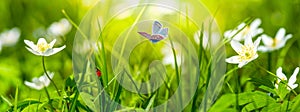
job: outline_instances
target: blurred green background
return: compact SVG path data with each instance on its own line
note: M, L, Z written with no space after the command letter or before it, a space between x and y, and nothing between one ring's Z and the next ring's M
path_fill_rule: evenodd
M43 37L43 31L47 29L52 23L64 18L62 11L64 9L75 23L78 25L85 14L98 0L60 0L56 1L46 0L0 0L0 33L12 28L17 27L21 30L21 36L18 42L14 46L8 47L2 47L0 54L0 95L13 99L15 92L17 86L20 92L20 99L29 98L38 98L41 93L27 87L22 83L26 80L31 81L32 78L43 74L41 59L41 57L34 55L25 49L24 39L31 40L35 42L41 37ZM235 27L248 18L261 18L262 22L261 26L267 35L274 36L277 31L280 27L284 27L288 33L293 34L293 38L297 38L297 41L288 52L288 60L284 62L287 67L284 70L292 72L295 67L300 65L299 52L294 52L299 50L300 41L298 41L300 28L299 29L300 17L300 0L219 0L201 0L215 17L221 31L222 32ZM46 57L46 66L48 70L55 72L55 76L54 81L57 82L59 87L63 86L63 82L68 76L72 75L72 44L76 29L72 26L72 30L64 37L66 41L66 49L53 56ZM55 46L61 46L64 44L60 39ZM48 42L52 39L48 38ZM50 89L54 89L51 85Z

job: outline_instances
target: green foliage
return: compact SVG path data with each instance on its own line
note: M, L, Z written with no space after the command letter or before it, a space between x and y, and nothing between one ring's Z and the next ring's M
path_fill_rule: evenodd
M179 63L178 58L171 59L175 62L175 68L171 65L162 65L152 68L149 67L153 60L162 60L164 56L161 52L165 44L162 42L154 44L148 41L146 41L135 48L130 55L129 60L129 71L119 73L115 73L111 67L112 63L112 56L118 56L122 54L121 52L113 52L113 46L118 40L114 37L126 35L126 39L133 37L127 33L129 27L137 22L142 16L143 11L147 11L147 8L139 8L142 10L133 11L131 16L120 19L116 17L110 18L110 23L106 25L104 30L99 22L99 39L95 42L99 42L95 54L96 68L101 71L101 77L94 76L90 77L98 80L96 82L88 83L75 80L73 72L72 59L72 50L75 32L80 30L78 26L86 13L92 6L85 6L81 0L66 0L53 2L48 0L2 0L0 3L0 33L7 29L17 27L21 29L21 36L16 45L9 47L3 47L0 51L0 111L18 112L21 111L51 111L52 105L54 111L74 112L85 111L89 112L98 111L115 111L119 112L128 111L146 112L151 111L175 111L183 105L179 104L173 107L169 106L164 107L167 110L152 110L152 108L166 102L172 97L176 97L179 102L185 99L190 93L186 92L191 90L179 87L181 72L186 72ZM276 69L282 65L289 77L295 67L299 66L300 61L299 57L300 53L299 50L300 44L299 37L300 15L299 0L288 0L284 1L276 0L272 2L268 1L252 0L248 1L218 0L197 0L202 2L208 7L218 23L221 31L221 36L227 29L232 29L242 22L249 23L255 18L261 18L264 33L273 36L280 27L284 27L289 34L293 34L293 38L290 39L283 48L270 53L259 53L259 58L240 69L232 65L227 65L227 73L220 77L225 82L214 82L217 86L213 88L212 93L209 89L210 79L217 76L210 70L216 68L213 64L214 58L225 54L215 55L222 51L226 51L226 57L236 54L230 46L230 40L223 39L219 46L225 45L225 48L218 47L215 49L203 47L204 33L204 29L208 27L215 27L202 24L201 28L194 27L192 22L197 20L189 20L188 16L175 18L169 15L163 16L171 21L180 21L183 25L174 24L173 27L178 29L179 32L170 30L171 35L164 42L171 42L170 49L172 57L176 57L178 50L174 45L182 40L172 40L174 36L184 33L194 48L183 48L186 49L196 49L199 62L198 69L193 71L199 75L196 93L185 107L184 111L188 112L201 111L205 110L199 106L204 105L213 105L206 108L211 112L251 111L274 112L290 111L295 112L300 111L300 91L299 87L290 91L287 85L287 81L281 81L278 85L278 89L274 86L276 79ZM45 58L46 69L55 72L53 80L58 88L58 92L52 83L47 88L50 98L48 99L44 90L35 90L24 85L24 81L31 81L33 77L37 77L44 73L41 57L32 54L26 50L23 40L26 39L36 42L41 37L45 38L49 41L55 39L45 33L50 24L62 18L67 18L72 23L73 28L67 35L58 37L56 46L66 45L67 47L61 52L53 56ZM121 84L123 80L119 82L115 79L122 77L128 77L141 82L145 82L151 79L154 69L161 69L160 66L165 66L165 76L155 76L161 78L165 78L162 85L154 92L150 92L146 94L135 93L127 90ZM103 85L95 89L96 93L82 92L83 88L89 86L94 86L95 83ZM118 5L118 3L107 3L107 7L100 7L106 13L102 15L109 15L108 10L111 5ZM194 33L200 29L199 44L194 41ZM190 87L195 85L193 81L183 84L184 87ZM220 95L213 94L218 89L222 90ZM181 0L182 3L190 2L194 3L196 1ZM193 13L187 15L197 15L200 11L193 11ZM140 85L134 84L137 91L141 88ZM181 93L177 96L173 96L177 90ZM106 105L99 109L97 105ZM132 72L131 77L125 72ZM83 80L84 73L81 77L75 77ZM93 72L87 72L86 74L96 74ZM107 95L109 99L103 97L103 95ZM299 79L295 82L299 85ZM85 66L86 62L81 65ZM97 98L93 97L98 94ZM210 33L214 32L210 29ZM145 38L137 38L141 40ZM61 96L57 94L61 92ZM117 105L120 104L125 107Z

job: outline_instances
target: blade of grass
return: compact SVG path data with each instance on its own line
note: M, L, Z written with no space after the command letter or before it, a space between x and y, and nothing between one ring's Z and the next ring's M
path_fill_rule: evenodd
M109 112L111 112L115 110L118 103L114 103L117 102L119 102L120 99L118 98L120 98L123 87L118 84L117 83L118 88L117 86L117 91L115 97L113 99L115 102L113 102L113 105L112 103L110 109L109 107ZM121 82L122 84L123 78L123 74L122 76L120 84ZM115 85L117 82L118 81L115 81Z
M105 44L104 42L101 28L100 21L99 20L101 19L98 18L98 27L100 31L100 33L99 37L101 44L101 48L103 49L99 49L100 45L99 47L99 44L97 44L99 52L100 50L101 52L102 57L101 55L103 63L104 70L103 68L104 85L105 84L104 86L107 85L108 81L108 77L107 66L107 62L105 61L107 61L105 49L104 43Z
M3 96L1 95L2 100L8 104L9 106L13 106L13 104L7 99Z
M71 112L75 112L75 108L77 104L77 100L79 95L79 91L76 89L75 93L75 97L73 98L72 103L70 109Z
M156 94L154 94L151 98L145 110L145 111L149 112L151 107L152 106L153 106L154 101L156 97Z
M180 85L180 74L179 73L177 61L176 54L173 42L170 36L169 39L171 44L172 52L174 57L175 65L176 78L177 78L178 91L179 93L178 92L179 101L179 105L180 107L179 108L183 107L182 106L182 95Z
M80 33L87 41L88 39L88 38L79 27L70 17L63 8L62 12L63 14L67 19L69 22L70 20L70 22Z
M17 112L17 109L18 105L17 107L18 103L18 86L17 84L15 96L14 108L14 112Z

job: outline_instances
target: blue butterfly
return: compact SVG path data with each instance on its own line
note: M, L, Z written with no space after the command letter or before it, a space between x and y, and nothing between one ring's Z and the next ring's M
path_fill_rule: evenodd
M152 34L149 34L145 32L138 32L138 33L148 39L153 43L155 43L167 37L168 35L168 28L163 28L161 23L157 21L154 21L152 28Z

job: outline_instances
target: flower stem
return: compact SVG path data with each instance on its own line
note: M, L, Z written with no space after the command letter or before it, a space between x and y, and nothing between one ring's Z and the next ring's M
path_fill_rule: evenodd
M46 87L45 86L45 91L47 95L47 99L48 98L51 110L51 112L54 112L53 109L52 101L50 97L49 93Z
M45 65L44 56L42 56L42 59L43 69L47 77L53 84L59 96L61 96L61 95L55 83L54 82L49 76L46 69Z
M268 53L268 70L271 71L271 60L272 56L271 53Z

